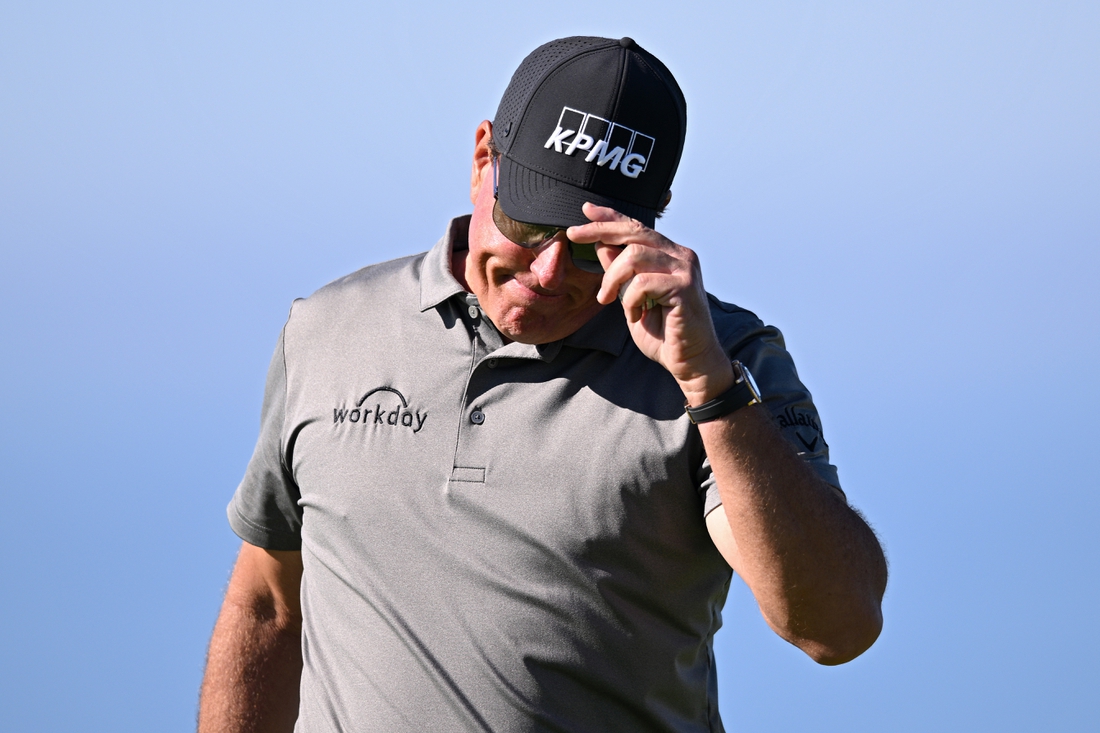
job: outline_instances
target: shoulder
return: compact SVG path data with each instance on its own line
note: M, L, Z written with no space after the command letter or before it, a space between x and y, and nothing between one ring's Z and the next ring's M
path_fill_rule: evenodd
M365 267L331 282L320 288L307 298L296 300L295 309L304 308L319 310L345 305L350 301L356 301L364 297L376 297L382 294L392 297L400 297L404 292L413 297L419 296L418 288L422 266L426 253L419 253Z
M764 399L764 403L775 419L778 427L799 455L803 457L825 482L840 490L836 469L829 461L829 449L824 437L818 412L809 391L800 378L793 359L787 348L782 334L775 326L766 325L751 311L721 301L708 294L711 314L719 338L729 356L742 362L751 372Z
M720 342L729 356L740 361L749 368L761 389L774 393L789 393L808 398L808 393L798 378L797 371L782 334L775 326L767 325L754 313L738 306L724 302L708 294L711 316Z
M325 285L309 296L293 301L283 332L283 355L288 362L315 357L323 360L334 349L344 349L349 345L370 335L392 333L402 319L413 318L419 313L420 289L420 275L425 254L421 253L365 267Z
M776 327L765 324L755 313L736 305L727 303L708 293L710 313L718 338L728 352L735 353L755 342L761 342L776 346L781 349L785 349L782 333Z
M426 252L368 266L328 283L306 298L296 299L292 305L288 328L316 331L354 323L363 319L376 319L389 316L394 311L416 310L415 306L419 301L421 271Z

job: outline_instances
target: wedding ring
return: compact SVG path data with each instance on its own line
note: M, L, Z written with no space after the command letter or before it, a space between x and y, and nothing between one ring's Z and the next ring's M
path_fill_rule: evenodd
M632 277L621 286L618 295L618 299L622 302L624 294L631 284L634 278ZM656 301L651 298L647 298L643 306L645 310L653 310L657 305Z

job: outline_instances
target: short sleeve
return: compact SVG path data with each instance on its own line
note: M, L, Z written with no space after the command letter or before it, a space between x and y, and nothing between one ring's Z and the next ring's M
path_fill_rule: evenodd
M230 526L241 539L256 546L274 550L299 550L301 546L302 511L299 505L300 492L285 461L285 440L284 433L286 398L286 369L284 351L285 328L281 334L269 367L262 406L260 435L244 476L227 509Z
M791 444L802 459L828 484L843 495L836 468L829 461L829 447L825 440L819 415L809 391L800 380L793 360L786 348L782 334L775 327L766 326L753 316L747 328L739 328L723 341L731 358L741 361L750 371L759 388L764 405L773 416L782 434ZM704 460L699 477L704 496L704 513L709 513L721 503L708 460ZM744 316L752 316L748 312L713 299L711 305L718 305L716 321L723 321L721 313L743 317L736 319L744 325Z

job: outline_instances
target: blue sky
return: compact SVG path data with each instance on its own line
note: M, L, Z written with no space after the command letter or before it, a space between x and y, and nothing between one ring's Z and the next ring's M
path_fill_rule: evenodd
M0 322L0 450L7 521L0 542L0 703L8 731L191 730L205 648L238 543L223 515L255 442L264 370L291 301L362 265L430 248L451 216L468 210L469 159L475 125L491 115L514 67L533 46L564 34L631 35L673 69L688 99L689 135L664 233L699 252L709 290L779 326L817 402L845 490L879 530L892 563L883 636L866 655L841 668L820 668L768 631L743 585L734 582L718 643L723 717L731 731L1079 730L1096 724L1100 556L1093 536L1100 518L1095 448L1100 319L1100 7L1086 2L903 2L888 3L607 3L584 7L532 2L480 9L428 3L385 7L348 3L7 3L0 7L0 284L7 308Z

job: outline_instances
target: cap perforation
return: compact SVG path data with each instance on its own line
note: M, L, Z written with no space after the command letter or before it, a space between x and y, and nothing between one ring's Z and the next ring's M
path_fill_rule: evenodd
M650 226L678 168L686 129L686 107L680 87L662 63L638 44L623 45L619 39L572 37L543 44L526 57L514 74L499 104L493 123L501 156L498 202L505 213L521 221L560 226L587 222L581 206L586 201L609 206Z
M577 52L607 46L610 42L605 38L579 36L562 39L544 44L529 54L516 70L499 104L493 123L494 127L510 124L514 130L533 91L552 70L559 63L575 56ZM502 140L497 140L497 147L505 152L511 143L506 137Z

